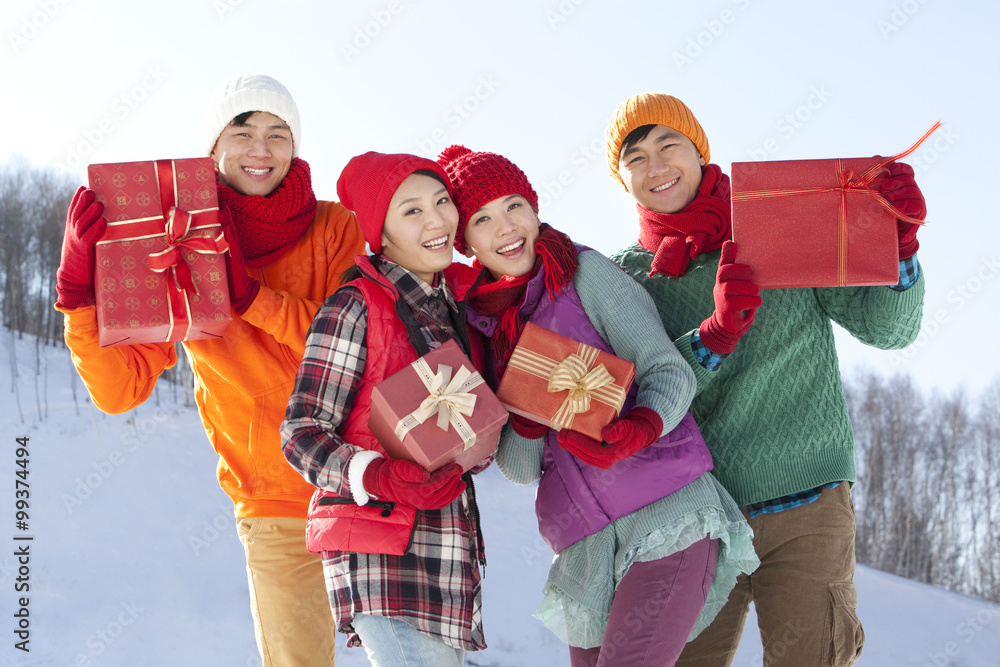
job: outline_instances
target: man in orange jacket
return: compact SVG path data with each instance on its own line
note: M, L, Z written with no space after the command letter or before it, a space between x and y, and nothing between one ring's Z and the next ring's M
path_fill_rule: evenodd
M333 665L335 634L319 556L307 552L304 539L306 511L313 487L284 461L279 429L304 349L307 332L317 310L338 285L341 274L365 249L355 216L337 202L318 202L312 188L308 163L297 157L301 139L300 118L294 101L283 84L265 75L236 76L218 90L209 108L204 147L215 162L222 226L231 249L227 259L233 319L223 338L184 342L194 375L196 402L210 442L220 456L218 476L222 488L234 501L239 537L245 549L255 633L264 666ZM57 309L65 314L65 337L76 367L97 407L109 413L123 413L147 400L160 374L178 361L173 343L99 347L94 284L95 246L107 224L93 191L80 188L70 206L57 279Z

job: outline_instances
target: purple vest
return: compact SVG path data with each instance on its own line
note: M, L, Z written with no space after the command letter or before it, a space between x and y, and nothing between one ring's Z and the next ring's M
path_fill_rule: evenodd
M712 469L712 458L694 420L688 412L675 428L648 447L605 470L588 465L559 446L554 429L547 434L543 456L543 469L536 496L536 512L541 536L554 551L558 552L587 536L598 532L610 523L676 491ZM544 267L529 282L520 313L537 325L612 354L614 350L600 337L588 317L571 281L553 301L544 288ZM470 323L489 336L496 324L473 311L470 306L468 313ZM626 414L634 405L637 389L633 384L621 413Z

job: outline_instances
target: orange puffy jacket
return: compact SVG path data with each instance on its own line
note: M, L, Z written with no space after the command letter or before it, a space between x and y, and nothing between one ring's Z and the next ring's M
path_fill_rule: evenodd
M315 219L301 240L271 265L248 272L261 283L260 293L243 316L233 313L233 320L222 339L183 342L194 373L196 402L210 442L220 457L217 473L221 487L234 500L236 516L305 517L313 487L287 463L282 453L279 430L304 350L307 333L314 316L328 295L337 289L342 272L354 264L354 256L364 252L364 242L354 215L339 203L319 201ZM100 348L95 306L67 309L56 307L65 314L65 338L75 365L96 406L107 413L123 413L148 399L161 372L177 363L174 344L164 343Z

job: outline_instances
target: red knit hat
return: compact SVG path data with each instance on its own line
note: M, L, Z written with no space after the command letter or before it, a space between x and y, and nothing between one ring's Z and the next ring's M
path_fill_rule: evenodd
M352 158L345 167L337 181L337 192L340 202L355 214L364 237L373 253L381 252L381 236L388 207L392 197L401 183L414 172L424 169L431 170L440 176L451 195L452 189L448 176L440 165L429 159L409 154L386 154L375 152L368 152Z
M474 152L462 145L451 145L440 154L438 161L443 166L451 180L453 191L453 199L459 213L459 221L454 246L461 253L466 253L465 230L472 215L486 204L505 195L520 194L538 211L538 197L524 173L508 159L498 154L487 152Z

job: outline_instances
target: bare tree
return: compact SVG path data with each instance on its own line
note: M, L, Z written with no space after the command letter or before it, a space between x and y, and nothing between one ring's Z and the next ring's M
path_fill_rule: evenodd
M1000 599L997 521L1000 516L997 462L1000 443L1000 378L985 393L975 414L963 390L947 395L922 396L908 376L884 378L866 372L844 386L856 438L858 481L853 493L857 510L857 561L903 576L994 600Z

